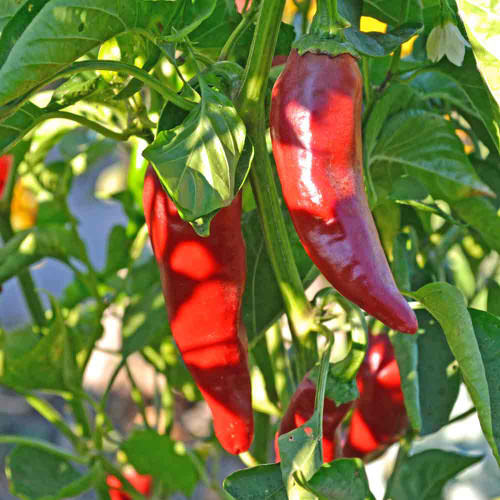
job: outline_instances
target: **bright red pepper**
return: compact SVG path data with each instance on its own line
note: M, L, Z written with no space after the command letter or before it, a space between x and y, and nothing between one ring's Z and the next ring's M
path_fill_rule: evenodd
M2 196L5 185L7 181L13 158L12 155L5 155L0 157L0 197Z
M227 451L236 454L246 451L250 446L253 436L253 418L246 334L240 315L246 274L245 244L241 230L241 195L237 196L231 205L219 211L212 221L210 236L205 239L197 235L190 224L181 219L174 204L166 194L153 168L149 166L146 173L143 195L143 204L150 238L159 267L170 325L175 341L190 372L211 409L216 436Z
M147 497L151 494L152 484L152 477L149 475L141 475L134 471L129 471L122 474L138 492ZM131 496L122 490L122 484L119 479L114 476L108 475L106 482L109 488L109 493L111 500L131 500Z
M415 333L417 329L417 318L398 290L385 257L367 200L363 179L361 123L362 97L362 77L355 59L349 53L334 57L308 52L301 56L293 49L284 68L273 89L270 121L273 150L284 198L301 241L308 254L326 278L341 294L390 327L403 332Z
M275 443L276 461L280 462L280 457L278 445L278 437L299 427L312 417L314 410L316 391L316 384L306 375L303 379L292 397L289 405L281 422L278 432L275 437ZM336 430L352 406L353 402L346 403L337 407L335 403L330 398L325 398L324 404L323 423L323 436L322 440L323 456L323 461L326 463L333 461L338 454L336 449L340 448Z
M397 441L409 424L404 404L404 397L402 391L399 371L393 348L387 335L379 335L370 337L369 347L364 361L358 373L357 380L360 396L356 404L349 426L346 440L343 451L345 457L358 457L362 458L380 453L389 445Z

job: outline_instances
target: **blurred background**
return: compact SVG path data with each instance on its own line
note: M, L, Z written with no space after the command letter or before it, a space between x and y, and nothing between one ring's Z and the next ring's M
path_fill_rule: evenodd
M93 264L100 269L105 263L107 237L113 226L126 223L127 219L119 203L102 197L107 193L119 191L125 182L128 166L128 155L124 147L120 146L103 161L88 168L84 174L75 178L69 200L71 209L79 220L81 233L87 245ZM473 454L485 454L485 459L447 484L444 500L487 500L500 499L500 472L484 439L476 416L473 415L415 443L415 451L436 447ZM68 445L57 430L24 401L22 397L0 388L0 434L12 434L25 435L47 440L62 446ZM120 348L122 310L107 310L104 322L105 332L99 344L103 350L95 352L88 370L85 385L87 390L97 395L102 393L119 359L108 352ZM204 401L191 404L180 397L176 402L178 420L174 427L175 439L191 440L210 436L210 413ZM123 432L129 432L138 417L131 396L131 388L123 371L113 386L109 407L111 418ZM0 327L11 330L28 322L28 312L16 280L12 279L6 283L0 297ZM58 262L48 259L32 270L37 287L58 296L71 281L71 272ZM366 467L372 490L378 500L383 498L386 480L391 471L398 450L395 444L381 457ZM145 397L153 398L155 381L153 369L137 355L132 358L130 366ZM214 472L221 481L231 472L245 467L238 458L221 453L221 461L212 465L219 469ZM0 444L1 469L0 474L0 499L5 500L16 498L9 494L7 480L4 474L4 459L11 447ZM463 387L451 417L463 413L471 407L470 399ZM200 488L190 498L200 500L217 498L213 493ZM53 397L53 404L64 412L64 402L59 398ZM94 494L81 495L80 500L94 500ZM186 497L178 494L172 497L179 500Z

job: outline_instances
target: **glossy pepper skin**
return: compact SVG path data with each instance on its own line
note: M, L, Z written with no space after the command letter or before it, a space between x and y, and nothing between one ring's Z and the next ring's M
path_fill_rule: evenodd
M299 427L312 417L314 412L314 408L316 393L316 384L306 375L301 382L291 399L275 438L275 443L276 461L280 462L280 457L278 445L278 437ZM346 403L337 407L333 400L326 397L324 402L323 425L323 436L322 440L323 456L323 461L326 463L333 461L338 454L339 442L336 432L338 427L352 406L353 402Z
M246 251L241 229L241 195L237 196L231 205L221 210L212 221L210 235L206 238L199 237L189 224L181 219L174 204L163 189L154 169L149 165L144 179L143 204L152 247L158 263L171 330L184 361L211 410L216 435L222 446L230 453L238 454L249 449L253 436L253 418L246 334L243 324L240 320L240 312L246 276Z
M371 336L366 356L357 376L358 387L360 394L349 425L346 441L343 448L344 456L348 458L355 457L364 458L377 455L384 451L386 447L398 440L408 426L408 420L404 404L399 371L393 348L387 335Z
M270 125L273 151L285 201L290 212L295 228L306 251L325 277L341 294L390 327L401 332L415 333L418 325L415 315L397 289L382 248L365 193L362 166L361 112L362 108L362 77L355 59L349 53L334 57L308 52L301 56L293 49L284 70L276 82L272 94Z
M152 477L149 475L143 475L139 474L135 471L124 472L124 476L138 492L147 497L150 497L152 486ZM122 490L122 484L120 480L114 476L109 475L106 480L109 490L110 500L131 500L130 495Z

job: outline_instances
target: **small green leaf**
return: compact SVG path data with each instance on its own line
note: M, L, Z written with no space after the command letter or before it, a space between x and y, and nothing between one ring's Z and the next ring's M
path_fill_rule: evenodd
M424 309L415 311L420 329L424 332L417 337L418 351L418 366L419 394L422 422L421 435L424 436L436 432L448 422L450 414L457 399L461 382L458 371L458 366L448 345L443 331L440 324Z
M270 500L288 500L285 486L282 479L280 464L267 464L234 472L225 479L223 485L224 489L236 500L257 500L261 499Z
M390 337L391 342L393 346L401 378L401 387L403 392L406 411L412 428L415 432L419 433L422 427L422 421L419 394L418 361L419 360L418 345L418 335L409 336L395 331Z
M159 435L154 430L134 431L122 444L121 448L126 454L129 461L140 474L152 474L156 480L160 481L172 492L179 491L184 493L188 496L192 494L198 480L198 473L183 444L175 441L165 435Z
M338 459L328 464L325 464L319 469L308 483L311 488L328 499L343 500L376 500L370 490L367 475L362 460L358 459Z
M487 378L490 398L493 433L494 438L498 448L500 448L500 388L498 382L500 375L500 367L498 361L500 354L500 318L486 312L473 309L469 309L471 317L482 358Z
M362 32L353 27L348 28L344 31L346 39L353 45L358 52L364 55L372 57L383 57L393 52L401 45L412 37L420 33L423 27L422 23L406 23L393 29L386 33L372 32Z
M104 273L108 275L112 274L123 268L127 267L129 260L129 253L131 242L127 235L125 226L117 225L112 228L108 238L108 245L106 263Z
M458 289L447 283L439 282L426 285L411 295L421 302L431 313L441 325L446 336L449 346L457 361L462 375L472 400L477 410L483 432L498 462L500 463L500 455L493 435L490 399L485 369L471 319L466 307L464 297Z
M152 145L145 149L143 156L152 163L162 183L175 204L182 218L191 222L229 205L235 196L235 179L238 162L244 148L246 132L244 123L239 117L231 101L220 92L205 85L201 104L192 111L180 126L172 131L160 132Z
M442 450L432 449L412 456L398 466L389 483L390 486L383 499L387 500L436 500L442 498L442 491L447 481L453 478L460 472L481 460L484 456L467 456Z
M500 285L494 281L490 281L488 284L488 288L487 311L496 316L500 316Z

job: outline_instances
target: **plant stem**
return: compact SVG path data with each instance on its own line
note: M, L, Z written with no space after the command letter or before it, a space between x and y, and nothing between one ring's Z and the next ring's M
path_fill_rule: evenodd
M369 62L368 57L362 55L362 71L363 79L365 94L366 107L369 108L372 100L372 91L369 72Z
M40 298L36 291L36 287L29 269L24 269L17 274L17 276L24 296L33 321L39 327L44 326L46 323L44 308ZM0 213L0 234L5 245L14 235L9 221L10 215L10 203L6 213Z
M255 157L250 174L250 178L259 213L267 248L277 282L280 288L297 352L299 378L303 376L315 360L314 342L310 333L316 330L313 312L305 294L295 261L282 212L266 142L265 105L265 91L284 6L285 0L262 0L259 18L241 88L235 103L240 116L245 122L247 133L255 148Z
M460 414L453 418L448 421L446 425L449 425L455 423L468 417L472 415L477 412L477 408L473 407L461 414Z
M133 400L136 404L139 409L140 414L143 420L144 424L147 429L151 429L147 418L145 405L144 400L140 391L136 383L129 366L127 362L124 365L130 382L132 386L132 393L131 395Z
M249 11L248 11L243 14L243 18L239 24L227 40L222 49L218 58L219 61L227 60L232 50L239 38L246 30L250 26L254 19L258 11L254 7L254 3L252 6Z

